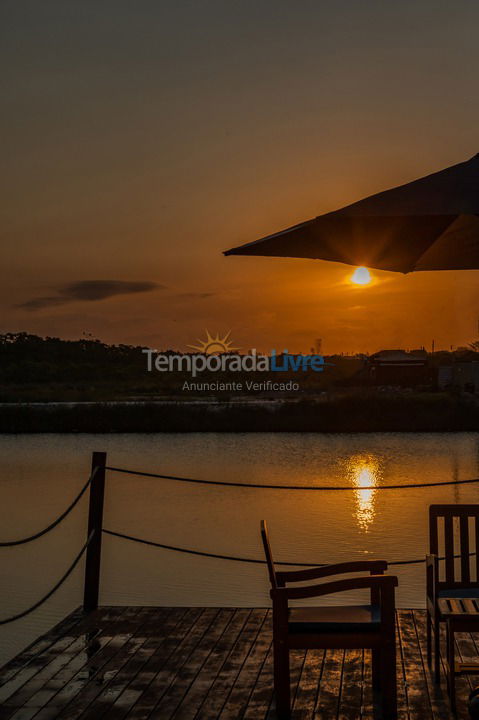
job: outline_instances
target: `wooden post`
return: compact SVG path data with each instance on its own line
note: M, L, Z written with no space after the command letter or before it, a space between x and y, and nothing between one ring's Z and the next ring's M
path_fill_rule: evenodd
M91 472L98 468L90 486L88 526L87 538L94 529L95 533L87 549L86 555L84 589L84 601L83 606L85 612L90 612L98 608L100 576L102 535L104 497L106 452L92 452Z

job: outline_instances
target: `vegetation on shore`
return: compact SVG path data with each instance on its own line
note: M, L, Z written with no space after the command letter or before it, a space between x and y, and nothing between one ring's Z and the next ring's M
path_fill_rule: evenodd
M246 382L278 380L278 373L221 374L221 380L243 383L243 392L194 393L181 390L191 377L185 372L148 372L143 348L124 345L111 346L96 340L67 341L56 338L42 338L24 333L0 335L0 360L2 371L0 386L0 433L43 432L260 432L270 431L295 432L450 431L479 431L479 404L476 396L457 392L441 392L434 388L423 388L421 392L395 388L371 388L361 382L364 359L359 357L335 356L327 358L332 363L325 372L281 373L281 382L300 381L301 391L288 394L245 392ZM452 363L456 357L451 353L436 353L434 363ZM199 383L212 379L211 373L203 373L194 379Z
M479 403L445 393L376 393L355 391L342 396L320 399L284 400L271 403L264 402L198 403L112 403L31 405L23 404L3 405L0 409L0 433L83 432L93 433L126 432L363 432L479 431Z

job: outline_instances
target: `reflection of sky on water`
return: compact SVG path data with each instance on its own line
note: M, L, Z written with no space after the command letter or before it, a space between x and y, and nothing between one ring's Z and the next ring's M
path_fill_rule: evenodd
M376 488L382 473L379 460L377 457L371 454L360 454L351 456L347 463L347 473L351 480L352 486L355 487L355 517L361 530L367 532L375 516L375 502Z

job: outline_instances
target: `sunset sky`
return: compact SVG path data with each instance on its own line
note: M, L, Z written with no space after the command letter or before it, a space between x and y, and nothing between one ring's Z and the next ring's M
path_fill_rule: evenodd
M478 338L479 271L401 274L374 271L372 285L356 286L348 282L353 267L323 261L223 256L222 251L471 157L479 151L478 43L479 5L473 0L403 0L389 3L382 0L150 0L4 1L0 13L2 68L2 257L0 292L0 332L22 330L74 339L87 332L106 341L184 348L206 333L227 333L240 348L307 350L322 336L324 353L374 351L385 347L460 346Z

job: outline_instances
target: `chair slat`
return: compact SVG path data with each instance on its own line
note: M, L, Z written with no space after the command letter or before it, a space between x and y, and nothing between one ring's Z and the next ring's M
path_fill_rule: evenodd
M454 583L455 574L454 571L454 544L453 523L453 519L452 515L446 515L444 519L444 531L445 553L445 567L446 583Z
M451 607L452 611L456 613L461 613L463 612L463 608L461 606L459 601L451 598L449 600Z
M468 517L464 515L460 517L460 545L461 567L461 578L462 582L470 582L470 578L469 535L469 528Z
M437 555L438 553L438 515L434 512L434 508L435 507L431 506L430 511L429 525L430 545L430 553Z
M465 606L466 612L473 614L477 614L477 610L471 598L466 598L464 599L463 600L463 605Z

